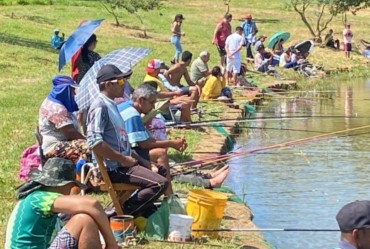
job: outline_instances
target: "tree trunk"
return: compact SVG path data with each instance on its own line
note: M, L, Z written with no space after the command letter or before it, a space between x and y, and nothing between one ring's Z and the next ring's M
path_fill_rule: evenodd
M107 11L109 13L114 16L116 24L115 24L118 28L120 25L117 14L115 13L113 5L112 7L111 5L109 9L105 4L102 4L103 6Z
M147 38L147 33L145 25L141 17L136 13L133 15L135 15L138 20L139 20L142 25L143 29L144 38Z

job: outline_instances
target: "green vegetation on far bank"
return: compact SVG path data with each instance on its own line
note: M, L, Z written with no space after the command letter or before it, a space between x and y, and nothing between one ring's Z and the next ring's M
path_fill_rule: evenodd
M1 46L0 61L0 159L0 198L2 202L0 214L0 245L2 245L7 221L14 204L14 189L19 183L17 177L20 156L24 148L35 142L33 131L37 124L39 106L48 93L51 85L50 79L58 73L57 68L58 52L51 49L49 43L53 28L58 28L68 36L78 25L81 20L106 18L103 24L96 32L99 41L96 51L102 55L120 47L135 46L148 47L152 49L151 54L135 67L131 83L135 86L140 84L145 74L144 68L148 59L153 58L163 59L168 65L174 50L169 42L170 32L170 23L176 13L183 13L186 18L183 25L183 30L186 34L183 40L183 49L193 52L194 58L203 50L209 50L211 54L210 66L218 64L218 54L216 48L211 44L213 31L217 21L221 19L226 9L222 0L210 0L198 1L194 0L182 1L167 0L160 10L141 13L148 30L148 39L140 39L140 25L135 18L124 12L119 13L120 22L124 25L115 28L113 17L107 13L98 1L53 0L53 5L43 5L45 1L33 1L36 5L13 5L20 1L0 0L0 42ZM274 32L283 30L291 32L291 38L286 46L311 37L297 15L293 11L286 9L284 0L272 1L265 0L261 1L252 0L250 1L230 1L230 10L234 18L231 26L236 27L247 12L251 12L256 21L261 34L271 36ZM355 50L350 61L345 61L343 52L317 47L309 58L310 62L331 70L349 68L351 72L333 73L338 81L343 77L369 76L368 61L356 51L359 39L370 40L368 29L369 11L363 10L356 16L348 16L354 32ZM190 144L188 152L182 155L175 155L177 159L188 158L203 133L197 131L188 131L179 135L186 134ZM315 86L317 79L304 79L291 71L283 71L282 76L287 79L293 78L301 85ZM340 17L334 19L330 26L334 31L334 36L341 39L342 26ZM255 82L262 84L276 79L249 72ZM69 63L60 73L65 74L71 73ZM213 108L214 104L209 104L207 108ZM250 69L254 66L249 64Z

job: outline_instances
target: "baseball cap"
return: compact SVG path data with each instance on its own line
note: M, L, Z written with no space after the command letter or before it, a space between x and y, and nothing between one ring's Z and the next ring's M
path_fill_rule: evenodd
M176 14L175 19L178 18L185 20L183 19L185 19L182 14Z
M149 73L153 73L155 70L160 68L162 63L163 62L158 59L151 59L148 63L146 68L146 72Z
M366 228L370 228L370 201L365 200L361 201L356 201L349 203L342 207L336 216L337 221L341 232L350 232L356 229Z
M59 29L57 27L56 30L55 28L53 32L56 33L54 32L59 32Z
M29 177L31 181L37 182L45 186L64 186L69 183L73 183L82 189L87 189L87 186L76 180L75 175L76 177L76 170L75 165L69 160L63 158L59 158L55 157L56 158L50 158L45 164L41 170L36 169L30 172Z
M257 47L257 51L260 51L258 50L262 49L266 47L262 44L261 44Z
M131 69L124 73L114 65L110 64L106 64L108 65L103 65L98 72L97 77L97 83L101 83L102 82L119 78L125 78L129 77L132 73Z

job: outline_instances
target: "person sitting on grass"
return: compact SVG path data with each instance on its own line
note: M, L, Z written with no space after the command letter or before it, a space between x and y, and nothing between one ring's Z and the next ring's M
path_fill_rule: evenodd
M291 48L288 48L280 57L280 62L279 66L281 67L288 68L295 68L297 66L297 62L296 60L292 60L292 53Z
M188 51L184 51L182 54L181 61L173 65L166 71L165 71L163 75L159 74L159 76L162 80L167 88L171 91L176 91L181 90L183 94L186 94L190 96L191 100L193 100L192 107L193 110L196 111L198 100L199 102L200 89L190 78L187 68L190 64L192 59L192 54ZM180 82L183 76L184 77L188 85L187 87L181 86Z
M265 48L263 45L260 45L257 49L258 53L256 54L254 59L255 63L255 70L259 71L260 72L268 72L269 70L269 66L271 66L273 57L270 54L270 57L266 57L266 53Z
M59 29L54 29L53 34L51 38L50 44L51 42L51 47L58 50L61 49L61 48L64 43L65 39L65 35L63 32L61 37L60 35L59 37Z
M143 81L146 82L156 82L156 88L158 92L158 96L157 94L158 99L162 99L169 98L169 106L176 106L181 110L180 122L191 122L191 114L190 110L192 101L190 97L184 94L182 90L180 89L172 92L165 87L159 75L161 68L162 62L157 59L151 59L148 63L146 70L146 75ZM168 106L165 106L166 110L161 110L161 112L165 117L167 119L171 119L169 111Z
M279 40L274 44L273 49L273 53L276 55L281 56L284 51L284 47L283 46L284 41L285 40L281 39Z
M7 226L5 248L10 249L30 248L37 249L43 249L47 248L52 249L86 249L101 249L102 247L99 235L99 230L105 241L105 249L119 249L111 230L108 219L102 207L99 202L89 197L83 196L69 196L71 188L75 186L86 189L86 185L82 184L75 179L75 166L71 161L60 158L51 158L45 164L42 170L37 170L31 171L29 181L19 187L17 195L18 201L11 215ZM72 216L63 227L60 231L56 231L56 226L60 221L58 213L68 214Z
M132 148L136 153L146 160L157 163L157 165L164 166L167 171L167 178L170 183L171 180L169 165L169 161L167 153L167 148L173 148L181 152L185 150L187 146L186 140L183 138L179 138L159 141L151 137L145 128L144 124L141 117L141 114L148 114L153 109L157 99L157 92L149 83L144 83L135 89L132 97L132 101L125 102L118 105L118 109L122 118L124 121L125 129L128 135L128 138ZM167 196L173 194L172 185L170 184L165 193ZM161 170L162 166L158 169L154 169L154 171Z
M327 33L325 36L324 42L325 46L336 49L340 49L339 39L338 41L338 39L334 39L333 34L333 29L329 29L328 35Z
M205 82L210 74L210 71L207 64L210 58L210 53L207 51L202 51L199 55L199 57L192 62L190 70L190 76L191 80L202 88L203 87Z
M232 97L231 90L227 87L225 87L226 83L225 79L222 74L220 66L216 66L212 68L211 75L207 80L204 87L202 92L201 99L204 100L213 99L221 97L232 99Z

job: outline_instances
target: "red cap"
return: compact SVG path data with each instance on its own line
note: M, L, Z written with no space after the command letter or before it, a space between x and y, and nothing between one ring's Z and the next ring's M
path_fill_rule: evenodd
M161 61L157 59L151 59L148 63L146 68L146 72L149 73L153 73L155 70L160 68L162 61Z

